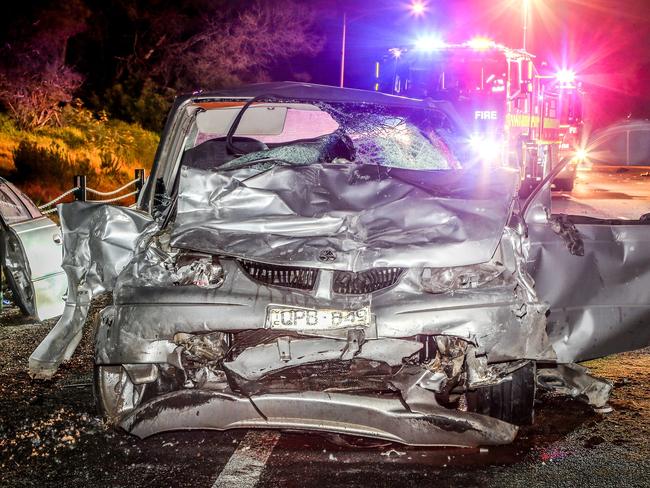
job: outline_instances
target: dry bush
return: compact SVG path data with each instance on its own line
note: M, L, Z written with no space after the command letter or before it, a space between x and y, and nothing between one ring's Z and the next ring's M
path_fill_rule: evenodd
M206 3L205 12L199 16L184 15L173 8L150 17L135 8L132 14L135 19L147 19L148 25L147 33L135 38L133 53L124 58L124 71L137 79L151 77L159 86L181 90L212 89L249 82L265 81L269 79L269 69L279 62L297 56L314 55L322 49L324 39L315 32L314 26L317 13L310 3L293 0L280 0L273 2L258 0L245 0L240 2Z
M42 147L34 142L22 140L13 152L13 156L15 168L15 174L14 181L23 186L29 185L33 190L39 190L40 195L44 200L52 197L71 187L75 175L87 175L93 180L96 174L88 159L72 157L65 149L53 142L49 147ZM40 201L39 195L29 192L30 196Z
M86 19L90 13L82 0L69 0L65 2L55 2L51 6L34 10L34 18L23 18L12 25L11 31L6 36L6 41L0 48L0 102L14 118L21 128L35 129L59 121L59 116L62 105L71 101L73 93L80 87L83 81L83 76L66 64L66 55L69 40L87 28Z
M0 74L0 101L8 110L20 127L31 129L39 128L55 122L60 125L60 115L63 103L71 102L74 91L78 89L83 80L82 76L66 66L57 66L42 72L18 72L14 70L8 74Z

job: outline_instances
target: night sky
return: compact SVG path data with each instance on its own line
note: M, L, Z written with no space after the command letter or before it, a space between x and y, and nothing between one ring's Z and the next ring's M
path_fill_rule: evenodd
M316 57L296 56L279 62L269 73L275 80L294 79L337 85L339 80L342 17L345 10L348 20L346 86L369 89L373 86L374 63L391 47L410 44L421 34L435 34L450 42L461 42L478 35L489 37L510 47L522 47L522 0L420 0L426 2L426 13L419 17L412 16L409 7L411 0L303 0L317 11L316 27L325 40L324 48ZM574 69L588 94L598 103L593 112L596 119L605 115L610 118L633 117L650 118L650 0L529 0L531 8L527 49L552 67ZM93 83L107 85L115 64L92 56L85 50L83 56L76 56L73 48L68 51L69 63L86 77L85 90L93 90ZM0 30L7 31L16 24L11 11L0 17ZM89 8L110 11L110 3L99 0L83 0ZM47 5L52 0L27 0L13 7L28 11L27 5ZM123 0L120 5L138 4L137 0ZM240 1L227 0L232 5L242 9ZM146 0L154 7L164 1ZM80 35L86 39L93 37L87 32ZM104 20L109 23L116 20L109 16ZM119 38L108 41L120 44Z
M625 117L630 111L635 116L650 118L650 0L530 0L531 7L527 46L529 51L551 66L574 68L591 97L604 101L598 109L616 112L617 116ZM346 72L346 86L368 88L372 86L373 64L379 53L392 46L408 44L420 34L433 33L448 41L461 42L477 35L486 36L510 47L522 47L522 0L429 0L425 16L417 17L410 15L407 1L373 0L359 0L347 2L325 1L331 13L323 17L320 24L328 41L319 59L308 63L313 82L338 84L342 10L346 10L349 17Z
M522 0L429 0L426 15L415 17L408 10L409 2L390 0L356 0L347 2L325 1L320 3L330 6L330 14L321 19L321 27L328 40L324 55L338 59L340 48L341 11L348 10L348 52L351 68L366 56L380 49L411 42L420 33L435 33L450 41L463 41L477 35L487 36L510 47L522 47ZM650 61L650 0L529 0L531 5L528 40L528 49L542 59L574 66L586 74L605 74L611 71L629 70L641 63ZM320 78L327 79L327 73L314 73Z

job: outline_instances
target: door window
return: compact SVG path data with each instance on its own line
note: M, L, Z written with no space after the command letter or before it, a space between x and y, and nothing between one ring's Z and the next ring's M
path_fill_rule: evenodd
M9 225L31 219L31 215L23 204L8 187L6 184L0 184L0 214L7 225Z

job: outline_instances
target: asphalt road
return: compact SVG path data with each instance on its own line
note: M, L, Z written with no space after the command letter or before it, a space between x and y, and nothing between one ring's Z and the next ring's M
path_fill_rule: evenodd
M522 429L513 445L486 449L410 448L395 444L368 444L352 438L269 431L235 431L225 432L191 431L161 434L142 440L107 427L96 412L92 391L92 341L87 330L78 351L51 381L31 381L26 373L28 356L53 324L33 324L12 308L0 314L0 486L17 487L236 487L366 486L541 487L611 486L650 487L650 350L628 353L589 363L592 371L615 382L611 414L596 414L586 405L565 397L540 396L534 425Z
M638 220L642 214L650 213L650 166L643 167L639 166L618 167L598 166L579 168L573 192L553 192L552 212L576 215L584 215L598 218L615 219L627 219Z

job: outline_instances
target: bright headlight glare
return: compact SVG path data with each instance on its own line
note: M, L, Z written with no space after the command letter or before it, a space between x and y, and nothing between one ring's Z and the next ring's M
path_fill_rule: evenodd
M442 39L436 36L432 35L426 35L415 40L415 48L420 51L429 52L440 49L445 48L446 44Z
M497 161L501 155L502 147L502 143L498 139L479 135L472 135L469 139L468 144L476 156L482 160L490 162Z
M462 289L467 289L480 287L494 280L504 273L505 268L501 265L495 264L479 264L481 265L441 268L424 268L421 275L421 283L422 287L426 292L433 293L447 293Z
M588 151L586 149L580 148L575 151L574 158L576 161L581 162L587 159L588 155Z
M472 135L469 139L469 144L472 149L477 152L480 151L481 148L483 144L484 140L482 137L476 135Z

